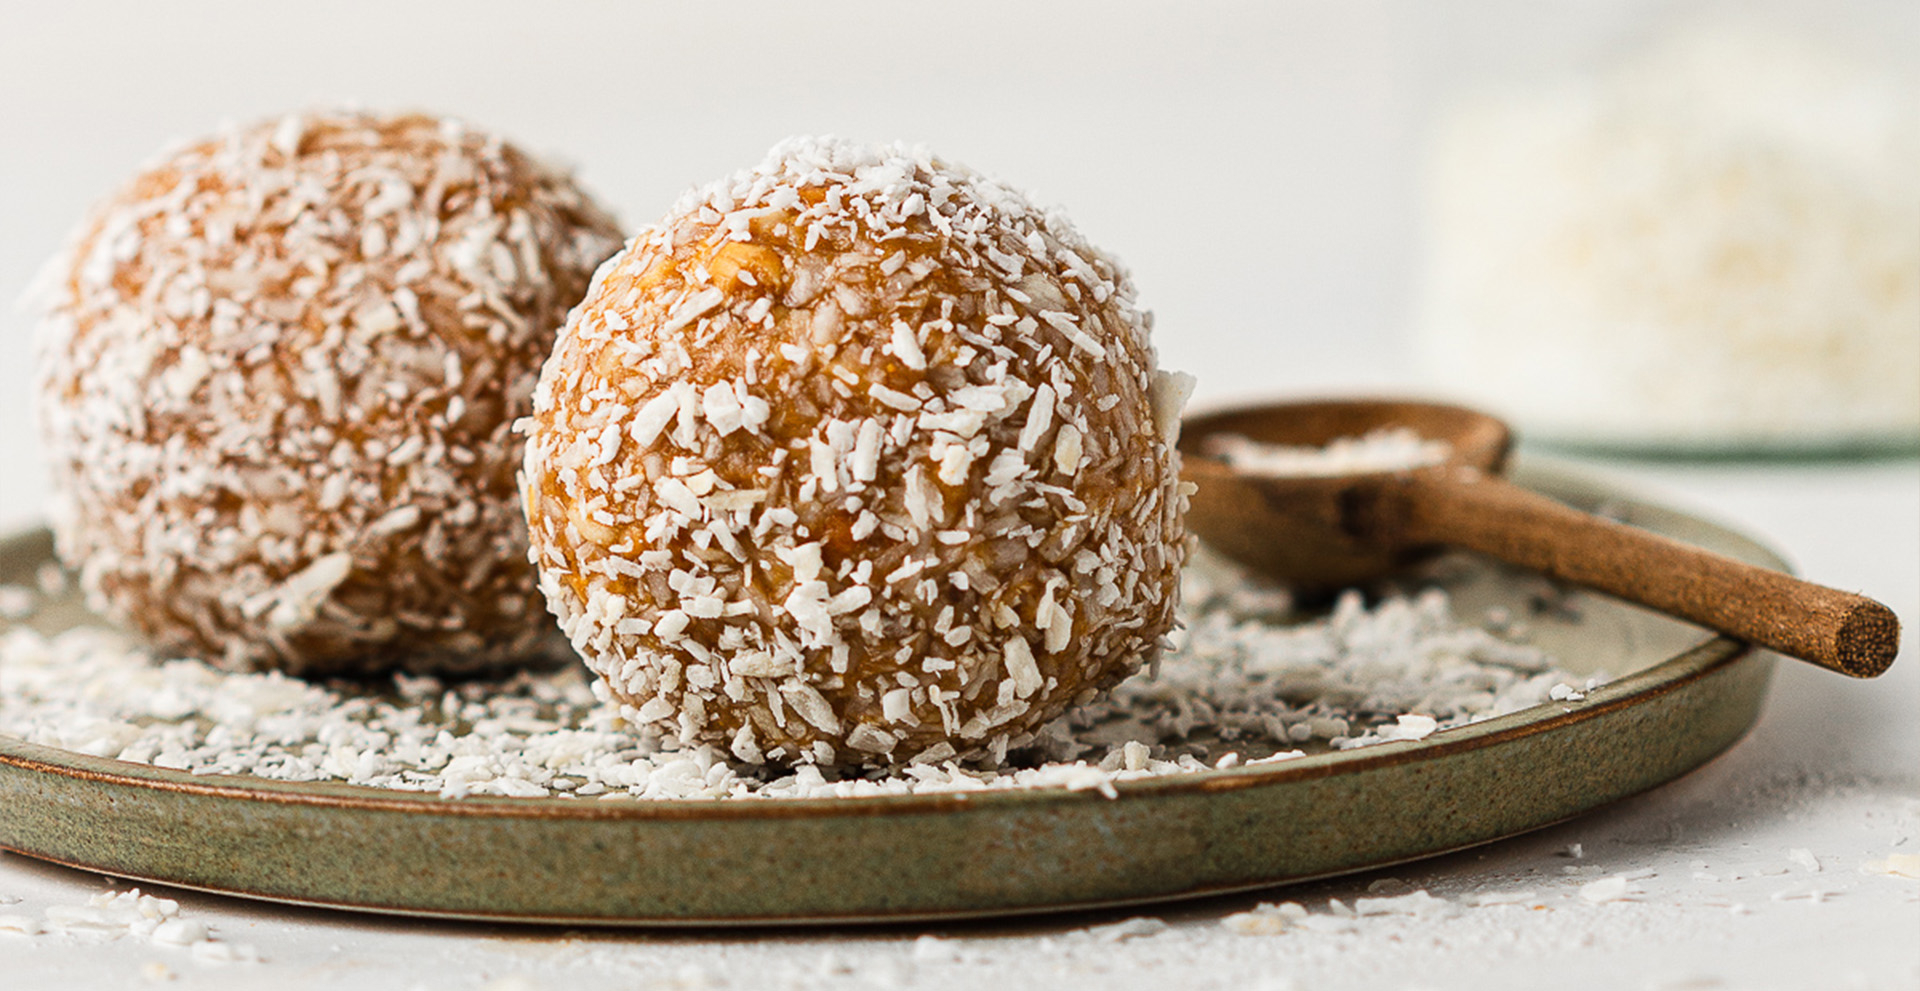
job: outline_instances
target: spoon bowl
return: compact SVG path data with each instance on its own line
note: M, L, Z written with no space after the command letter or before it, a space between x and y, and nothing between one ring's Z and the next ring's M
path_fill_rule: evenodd
M1438 546L1394 546L1355 532L1352 518L1367 511L1375 492L1394 472L1369 472L1339 475L1262 475L1238 469L1207 452L1210 440L1235 435L1258 443L1302 447L1323 447L1336 440L1364 436L1377 430L1407 427L1424 440L1445 443L1450 451L1443 463L1410 469L1419 472L1467 469L1495 476L1504 471L1513 436L1504 422L1484 413L1459 406L1404 399L1332 399L1300 401L1200 413L1184 420L1179 446L1183 454L1183 475L1198 488L1191 498L1188 526L1213 548L1309 597L1367 582L1397 572L1434 554Z

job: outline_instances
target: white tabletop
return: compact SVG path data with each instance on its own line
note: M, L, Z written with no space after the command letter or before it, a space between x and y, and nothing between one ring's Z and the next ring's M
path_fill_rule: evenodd
M10 13L0 50L0 295L13 298L87 204L168 139L322 100L454 110L573 160L631 223L652 217L684 186L750 162L774 139L797 130L918 139L1067 205L1089 235L1127 259L1155 309L1166 363L1198 373L1202 397L1406 386L1399 327L1407 299L1418 121L1436 86L1487 68L1584 57L1639 28L1654 2L1537 7L1517 2L1446 8L1384 1L1231 6L1202 21L1163 5L852 6L795 14L768 7L568 6L564 22L504 4L221 7L48 5ZM57 914L127 884L0 853L0 990L131 987L339 989L916 988L1200 988L1399 991L1417 988L1913 988L1920 985L1920 881L1871 870L1894 854L1920 854L1920 461L1738 463L1616 462L1587 465L1661 501L1725 521L1780 549L1807 577L1881 598L1906 623L1901 662L1884 678L1864 683L1783 661L1759 725L1727 754L1674 783L1552 829L1388 872L1152 910L992 923L794 931L590 932L391 920L174 891L180 915L260 960L219 963L133 935L19 934L4 921ZM31 525L45 494L29 423L29 319L0 313L0 527ZM1235 914L1290 899L1310 914L1279 933L1246 933ZM1445 902L1418 914L1407 900L1349 920L1332 906L1417 890ZM1865 24L1889 17L1912 37L1911 5L1858 2ZM1231 287L1274 286L1254 310Z

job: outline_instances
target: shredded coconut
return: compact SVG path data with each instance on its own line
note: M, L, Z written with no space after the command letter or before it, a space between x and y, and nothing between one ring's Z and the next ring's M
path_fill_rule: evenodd
M672 750L633 724L639 713L606 700L604 688L578 665L455 684L400 673L384 685L307 683L278 673L228 673L197 661L153 656L114 631L83 625L49 637L18 625L0 636L0 732L71 751L202 774L230 774L296 781L328 780L456 797L470 794L588 799L807 798L1029 787L1112 792L1114 781L1265 762L1422 736L1548 701L1549 688L1573 678L1538 650L1452 618L1446 593L1435 588L1368 607L1353 593L1322 618L1292 615L1285 593L1204 554L1185 574L1186 626L1159 665L1021 739L999 758L962 763L938 752L890 770L842 771L805 766L783 773L712 745ZM794 694L792 718L823 718L810 698Z
M82 905L50 905L38 916L19 914L0 915L0 931L35 937L61 937L82 942L101 942L129 937L144 940L151 945L185 949L194 960L204 962L259 962L260 956L252 945L223 942L202 922L180 916L178 902L142 893L138 888L94 894Z
M1452 450L1445 442L1425 439L1408 427L1381 428L1359 436L1337 438L1322 447L1267 444L1234 433L1207 437L1206 452L1244 473L1272 477L1322 477L1361 473L1400 471L1442 463Z
M1905 854L1895 853L1888 856L1885 860L1869 861L1861 865L1862 872L1884 874L1893 876L1920 880L1920 854Z
M1587 883L1579 889L1580 896L1589 902L1602 903L1617 901L1627 897L1629 893L1629 884L1626 878L1616 875Z

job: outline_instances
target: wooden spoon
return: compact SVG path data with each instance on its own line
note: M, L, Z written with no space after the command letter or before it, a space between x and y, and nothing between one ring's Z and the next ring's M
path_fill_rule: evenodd
M1223 554L1299 589L1328 591L1381 577L1447 546L1467 549L1625 599L1850 676L1873 677L1887 669L1897 652L1900 625L1891 610L1875 600L1807 582L1575 509L1500 479L1511 442L1508 426L1492 416L1456 406L1403 400L1330 400L1266 405L1194 416L1182 424L1183 475L1197 486L1188 519L1190 528ZM1233 433L1261 443L1314 447L1396 426L1449 446L1449 457L1440 464L1411 469L1328 476L1265 476L1235 469L1207 452L1207 438Z

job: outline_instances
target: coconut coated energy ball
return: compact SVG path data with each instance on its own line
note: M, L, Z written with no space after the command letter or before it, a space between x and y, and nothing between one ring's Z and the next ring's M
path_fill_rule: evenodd
M50 272L41 335L39 410L55 486L53 522L61 557L78 571L93 607L159 642L235 669L277 668L300 674L359 673L390 667L458 671L495 665L535 650L544 628L513 480L521 451L511 423L530 410L533 385L564 315L620 240L613 221L568 178L494 137L446 119L352 113L287 116L188 146L145 169L95 210Z
M996 754L1072 704L1088 700L1152 658L1172 625L1186 542L1175 436L1187 378L1160 373L1128 275L1056 214L1037 209L1019 193L920 149L797 138L775 148L761 165L692 193L606 265L564 329L536 393L522 485L542 587L566 634L616 697L669 739L722 746L746 762L888 763Z

